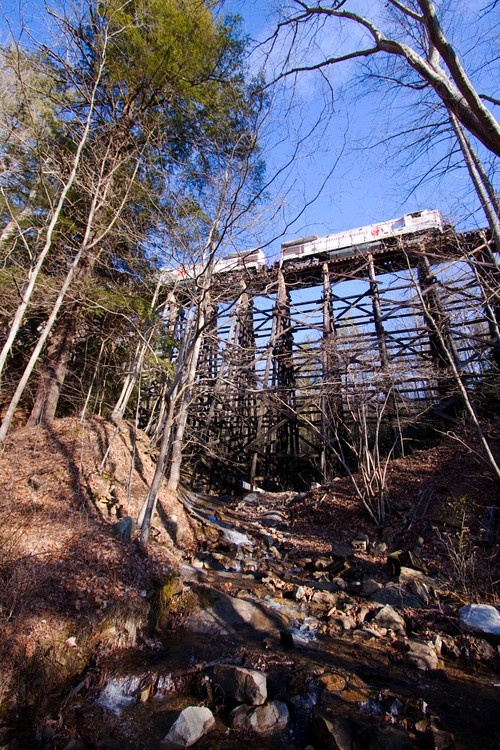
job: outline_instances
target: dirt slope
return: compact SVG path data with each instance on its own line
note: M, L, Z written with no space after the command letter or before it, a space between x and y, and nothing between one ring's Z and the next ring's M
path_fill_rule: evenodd
M117 540L113 532L118 512L137 517L155 468L147 439L124 424L119 431L100 418L83 424L78 419L62 419L44 428L22 429L12 434L0 456L0 673L0 745L10 725L22 716L36 723L50 704L61 700L85 668L111 650L138 644L137 634L147 619L155 588L169 578L182 558L189 559L197 543L195 528L176 498L163 491L148 558L141 555L138 545ZM458 599L499 603L498 590L499 571L498 544L485 547L480 538L485 508L499 504L499 489L490 469L479 459L477 441L473 433L462 432L459 439L447 438L441 446L393 461L389 474L390 511L385 527L376 528L363 512L347 478L288 499L263 495L262 501L277 505L286 514L295 549L320 554L334 542L349 541L362 532L391 548L411 549L423 540L422 554L429 572L448 580ZM500 441L495 423L486 426L492 446L500 457ZM182 551L166 530L170 524L182 529Z

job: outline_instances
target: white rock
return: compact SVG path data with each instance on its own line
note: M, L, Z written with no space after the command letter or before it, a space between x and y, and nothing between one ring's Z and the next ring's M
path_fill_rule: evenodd
M479 604L469 604L460 608L459 613L459 621L461 629L469 632L473 632L487 635L500 636L500 615L497 609L491 605Z
M439 662L435 649L430 644L415 640L409 640L408 642L409 650L406 656L407 661L415 666L419 669L424 671L437 669Z
M213 714L207 707L197 706L191 706L186 708L181 712L163 741L166 744L175 747L186 748L194 744L214 725L215 721Z
M405 623L404 619L393 607L387 604L378 611L373 620L377 625L378 627L383 628L391 629L396 632L404 635L406 631Z

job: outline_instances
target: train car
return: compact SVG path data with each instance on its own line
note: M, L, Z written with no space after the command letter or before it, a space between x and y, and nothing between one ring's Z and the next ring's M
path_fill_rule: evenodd
M222 258L215 260L213 266L213 272L215 275L248 271L257 272L266 266L266 260L264 252L260 249L253 249L253 250L230 254ZM171 269L165 269L162 273L162 277L163 283L171 283L194 280L202 274L206 267L204 263L198 263L191 265L187 263Z
M230 254L222 258L215 261L214 266L214 273L217 274L247 270L254 271L259 271L267 265L263 250L258 248L253 250Z
M355 255L355 248L361 245L365 246L378 241L394 237L437 229L442 232L444 228L442 216L438 210L424 210L407 214L399 218L333 234L320 237L315 236L287 242L282 244L280 265L285 265L291 261L318 254L328 254L329 258L346 257L350 254L345 252L345 248L352 248Z

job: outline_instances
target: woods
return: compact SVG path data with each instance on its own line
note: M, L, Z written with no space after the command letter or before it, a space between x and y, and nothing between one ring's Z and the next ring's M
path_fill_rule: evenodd
M317 0L48 0L6 0L0 23L0 750L150 749L173 744L232 750L350 747L358 749L494 747L500 735L495 713L499 672L500 268L498 0Z
M63 413L89 413L90 404L98 404L97 411L122 416L147 355L159 365L151 337L157 336L165 301L158 275L168 265L201 262L209 278L211 266L258 197L262 168L255 135L264 101L244 78L243 45L233 20L216 19L206 4L197 1L149 3L92 3L65 16L51 11L56 33L48 43L30 40L28 47L13 42L2 50L4 86L2 114L2 313L4 337L1 359L3 408L0 443L4 440L17 410L29 414L28 424L44 423L54 418L70 371ZM124 368L130 370L121 398L119 391Z
M415 96L415 112L428 110L429 120L414 137L432 139L444 128L451 153L461 155L497 247L500 236L498 199L483 154L499 155L500 128L488 105L495 104L495 91L480 93L445 30L441 9L428 0L407 3L391 0L379 14L361 15L349 0L311 5L300 0L281 7L281 17L263 48L270 59L280 49L273 77L268 71L249 76L246 42L235 18L199 0L127 2L108 0L62 11L49 10L53 37L39 40L28 34L2 47L1 159L2 163L0 261L2 348L0 356L1 407L0 446L15 423L35 426L65 415L104 416L118 426L125 417L147 431L158 454L157 469L140 518L145 548L161 482L174 491L179 484L186 442L196 466L201 461L200 446L222 459L214 424L233 432L240 451L254 450L250 477L253 482L263 449L259 435L268 416L258 400L270 383L286 426L268 429L272 444L281 445L287 463L293 462L307 430L322 438L321 472L326 477L337 460L348 473L353 469L340 447L350 429L325 395L318 406L321 426L300 413L294 388L301 355L295 354L285 286L277 292L276 322L264 364L254 363L253 304L244 283L229 294L214 283L214 265L221 256L240 251L278 173L267 175L260 144L278 81L314 72L334 77L339 67L361 59L364 84ZM486 345L482 328L475 351L498 351L498 268L492 246L485 239L471 264L492 344ZM385 493L386 458L379 454L379 434L393 405L397 383L389 384L375 422L375 447L355 437L347 452L358 455L358 468L371 464L378 490L358 491L370 514L384 519L385 508L374 509ZM479 431L474 395L461 372L462 364L445 338L440 356ZM386 333L377 299L378 280L371 259L369 285L380 359L370 360L387 381ZM431 329L436 320L425 311L434 291L426 291L421 278L412 285ZM327 350L337 326L333 310L320 357L324 373L329 371ZM352 422L364 421L366 403L346 400ZM195 438L198 407L208 418ZM220 317L230 320L229 332L218 334ZM335 436L333 458L327 459L329 435ZM329 306L330 282L324 282L324 305ZM221 418L226 396L233 415ZM219 364L231 351L238 360ZM287 425L291 415L305 429ZM309 139L324 117L317 115ZM438 324L430 339L443 336ZM254 415L242 428L245 413ZM192 280L184 284L180 270Z

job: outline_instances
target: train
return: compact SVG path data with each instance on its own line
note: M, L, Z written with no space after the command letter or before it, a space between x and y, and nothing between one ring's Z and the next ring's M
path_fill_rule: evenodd
M388 240L410 234L416 234L433 230L444 231L445 225L441 213L437 210L424 209L416 212L404 214L402 217L320 237L314 236L291 240L282 244L278 266L284 268L315 256L321 256L329 260L340 260L365 251L381 240ZM266 258L262 249L256 248L248 251L233 253L216 260L213 265L213 273L217 275L242 272L258 272L266 267ZM188 281L198 278L205 270L205 264L187 264L162 271L162 278L165 283Z
M355 253L355 248L363 247L378 241L431 230L444 231L444 223L441 213L437 210L423 210L406 214L399 218L320 237L314 236L293 240L283 243L281 247L280 266L285 267L293 261L301 260L310 256L322 254L332 260L341 259Z
M212 272L216 275L246 271L257 272L266 267L266 260L265 255L262 249L258 248L239 253L233 253L221 258L215 260L213 264ZM206 268L206 264L201 263L191 264L187 263L171 269L165 269L162 273L162 279L164 283L168 283L194 280L203 274Z

